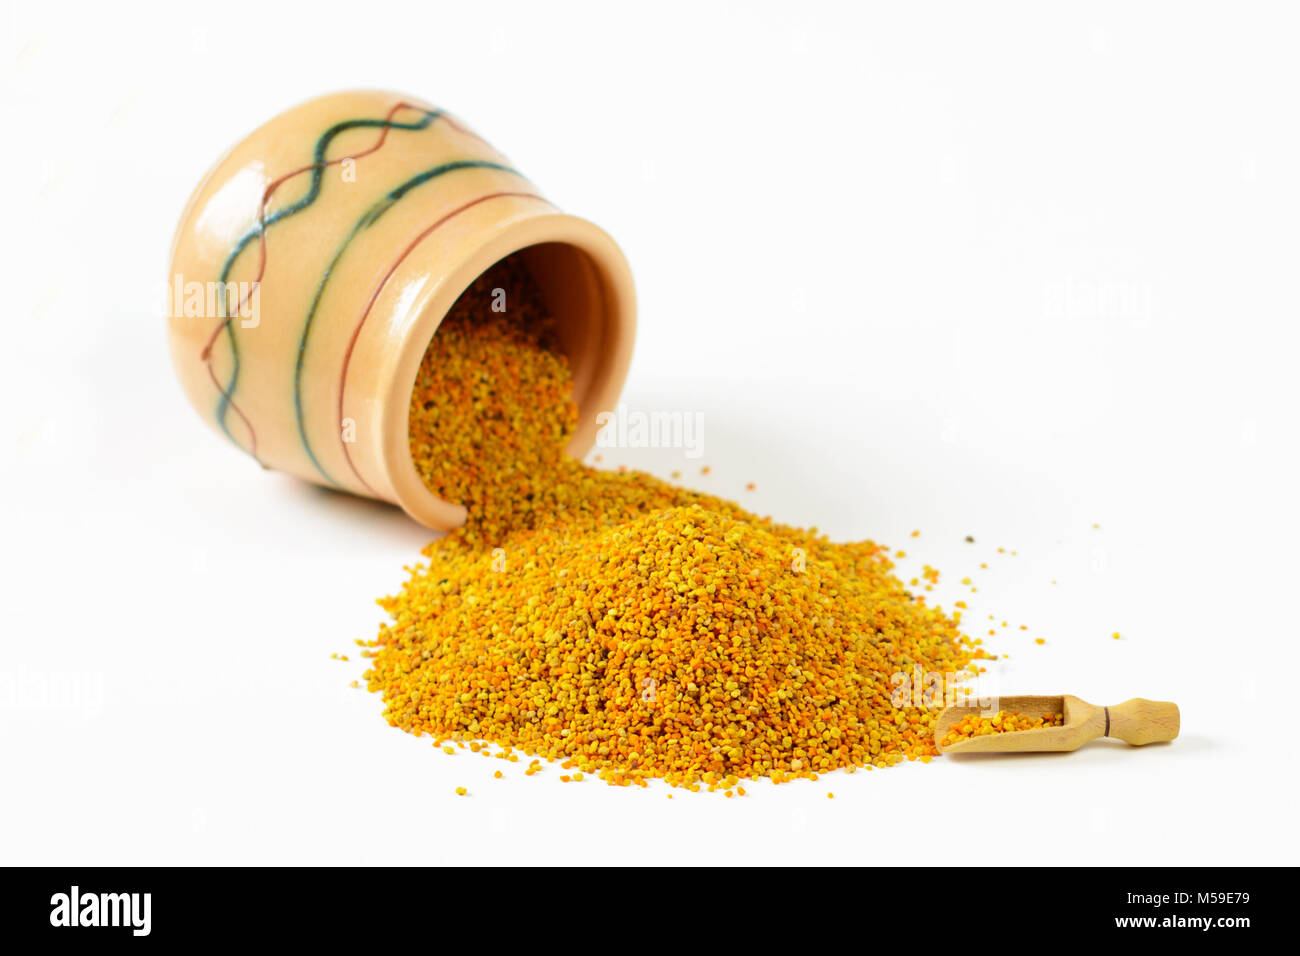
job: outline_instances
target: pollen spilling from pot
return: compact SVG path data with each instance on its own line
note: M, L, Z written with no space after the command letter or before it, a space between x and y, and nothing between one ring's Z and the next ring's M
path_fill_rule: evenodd
M530 777L546 759L617 785L643 785L655 777L677 786L734 791L740 781L765 777L778 782L836 771L884 767L937 754L933 739L937 707L897 705L893 676L919 671L974 676L987 653L960 632L960 616L929 605L900 581L885 548L868 541L835 544L815 529L800 529L757 516L728 500L678 487L634 470L596 470L563 454L578 421L569 366L558 345L557 324L520 260L511 257L493 267L465 292L431 339L410 404L410 446L417 468L433 494L468 508L466 526L429 544L398 594L379 600L390 619L367 645L367 687L382 694L388 723L456 752L458 746L513 761L531 756Z

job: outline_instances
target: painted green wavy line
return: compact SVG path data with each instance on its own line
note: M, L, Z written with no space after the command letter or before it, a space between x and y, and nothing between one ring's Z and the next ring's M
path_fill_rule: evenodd
M225 294L226 284L238 258L249 245L260 237L272 226L310 207L320 195L325 170L327 165L325 156L331 143L340 133L359 128L386 128L407 131L418 131L426 129L444 113L440 110L420 110L425 114L414 122L396 122L382 118L353 119L340 122L332 126L319 137L314 148L311 177L307 191L298 201L259 221L239 239L223 265L218 286L218 300L222 315L226 316L223 327L231 349L232 367L229 379L218 401L215 412L219 426L233 444L242 447L230 431L227 421L227 416L240 373L240 355L234 326L228 312Z

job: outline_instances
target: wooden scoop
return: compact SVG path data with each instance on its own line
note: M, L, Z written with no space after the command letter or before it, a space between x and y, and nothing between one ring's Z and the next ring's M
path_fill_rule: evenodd
M1179 735L1180 716L1177 704L1136 698L1111 707L1098 707L1071 695L1059 696L1024 696L1002 697L997 700L997 709L1035 717L1063 714L1063 725L1029 730L987 734L961 740L946 746L939 742L955 724L968 715L983 713L974 705L958 705L945 708L936 722L935 740L939 753L963 753L1073 751L1089 741L1103 736L1121 739L1133 745L1172 741Z

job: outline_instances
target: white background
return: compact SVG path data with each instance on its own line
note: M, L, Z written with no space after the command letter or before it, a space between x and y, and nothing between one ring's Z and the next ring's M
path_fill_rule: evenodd
M1056 5L662 4L310 4L5 4L2 25L4 345L0 349L4 566L0 615L0 863L955 863L1294 863L1296 572L1296 269L1300 248L1297 19L1284 5ZM606 456L727 495L783 520L905 547L907 577L928 561L944 573L932 601L968 600L970 633L1011 654L1000 677L1005 692L1073 693L1100 704L1142 696L1179 702L1183 734L1172 746L1137 749L1102 741L1072 755L938 761L784 786L752 785L746 799L560 784L557 769L525 780L521 765L441 752L384 724L379 698L347 686L363 669L352 640L372 638L382 615L372 600L395 589L429 534L395 510L262 472L202 424L175 384L153 300L176 219L195 182L223 148L272 114L319 92L357 86L399 89L451 109L497 145L560 206L602 224L625 248L638 279L642 325L625 397L632 408L702 411L709 476L668 450Z

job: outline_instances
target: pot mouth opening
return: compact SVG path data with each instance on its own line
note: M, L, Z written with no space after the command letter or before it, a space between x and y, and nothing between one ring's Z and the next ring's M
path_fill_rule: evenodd
M390 394L392 402L402 401L390 417L389 464L397 503L416 520L436 530L449 531L463 525L469 514L462 504L441 499L424 482L410 453L410 403L420 365L445 316L480 277L507 260L521 263L533 281L543 309L553 318L558 350L566 357L572 378L572 397L578 411L578 422L564 449L568 456L580 459L595 444L600 414L613 408L625 377L630 359L635 320L630 274L620 251L604 233L584 221L565 218L591 232L576 239L545 239L487 253L485 265L469 269L456 287L428 335L413 334L408 348L415 361L407 359ZM400 442L395 428L401 427Z

